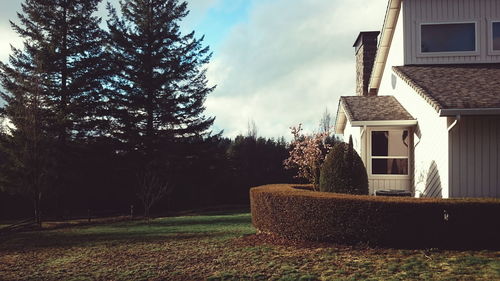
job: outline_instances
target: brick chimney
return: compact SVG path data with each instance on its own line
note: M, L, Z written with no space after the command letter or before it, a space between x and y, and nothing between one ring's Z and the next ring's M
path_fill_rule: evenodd
M378 31L372 31L370 32L360 32L353 46L355 47L356 65L356 94L360 96L376 95L376 93L369 93L368 89L370 78L374 63L377 49L377 38L380 32Z

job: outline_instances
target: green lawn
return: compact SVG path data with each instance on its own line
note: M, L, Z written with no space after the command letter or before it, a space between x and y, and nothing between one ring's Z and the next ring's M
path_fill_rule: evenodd
M161 280L500 280L500 251L445 251L433 249L423 250L406 250L371 248L360 246L355 247L314 243L296 243L264 235L255 235L248 212L234 214L191 216L155 219L149 223L142 221L132 221L86 226L76 226L59 229L19 233L0 237L0 280L52 280L56 279L73 280L142 280L146 279Z

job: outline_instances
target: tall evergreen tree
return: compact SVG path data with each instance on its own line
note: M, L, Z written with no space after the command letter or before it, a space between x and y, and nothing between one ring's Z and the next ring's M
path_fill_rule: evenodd
M166 148L171 141L206 135L214 120L203 115L205 98L215 88L207 86L206 71L204 67L209 61L211 54L208 47L202 45L203 37L196 39L194 31L184 36L180 31L179 22L188 14L187 3L176 0L126 0L120 3L121 18L112 6L108 5L110 16L108 24L116 76L112 79L116 94L114 98L115 136L125 144L128 151L140 151L152 156L159 147Z
M42 74L43 62L38 53L33 60L26 64L18 64L18 70L22 69L24 71L17 72L3 65L0 77L3 87L10 91L9 94L1 93L6 105L0 109L0 113L3 118L8 118L10 125L5 127L0 139L0 153L5 157L0 164L0 184L4 189L29 195L32 200L34 209L34 216L37 223L41 224L41 201L47 190L50 179L51 164L53 159L51 155L51 140L47 133L49 126L48 121L52 113L47 109L47 100L43 94L42 85L46 83Z
M47 105L54 114L51 126L54 135L63 143L73 139L106 134L106 120L105 99L103 86L108 69L104 49L105 34L99 27L100 19L94 15L101 0L26 0L22 5L22 13L18 13L20 24L11 23L12 27L25 41L24 50L15 49L10 58L11 67L2 63L0 67L1 71L11 79L15 79L16 74L26 72L37 56L42 61L43 65L39 72L46 78L43 87L43 94L47 99ZM14 89L6 87L7 93L12 93Z
M2 146L11 157L9 163L11 172L22 175L38 172L32 177L37 178L50 173L58 180L51 183L61 189L65 188L68 165L71 161L68 147L71 142L86 140L92 137L105 135L107 128L104 91L103 87L107 71L104 48L105 33L99 28L100 19L92 15L97 9L100 0L25 0L22 4L22 12L18 13L19 25L11 21L12 27L24 41L24 49L13 48L8 64L0 61L0 82L5 90L0 94L5 103L0 110L1 114L10 120L13 126L11 137L4 138L7 142ZM31 184L21 184L31 190L37 189L34 179ZM51 173L47 172L49 167L53 167ZM12 182L7 184L14 186Z

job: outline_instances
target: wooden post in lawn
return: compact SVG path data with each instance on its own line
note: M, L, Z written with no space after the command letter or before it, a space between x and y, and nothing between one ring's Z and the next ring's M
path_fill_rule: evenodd
M130 217L133 218L134 214L134 205L130 205Z
M88 221L90 224L91 220L91 212L89 208L88 210Z

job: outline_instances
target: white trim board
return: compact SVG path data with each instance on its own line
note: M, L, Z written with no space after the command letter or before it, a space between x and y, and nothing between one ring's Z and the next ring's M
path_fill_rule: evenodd
M370 127L377 126L375 127L382 126L412 126L417 125L418 121L416 120L375 120L373 121L350 121L351 125L351 126L355 127L362 126L372 126Z

